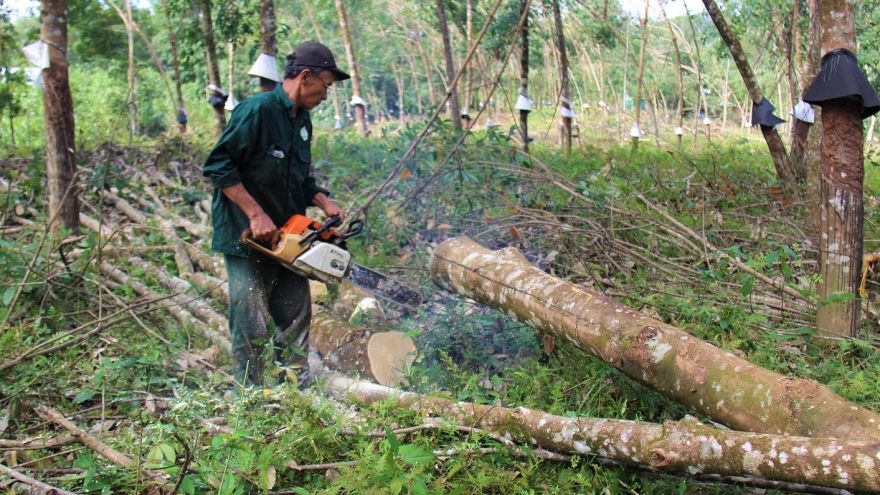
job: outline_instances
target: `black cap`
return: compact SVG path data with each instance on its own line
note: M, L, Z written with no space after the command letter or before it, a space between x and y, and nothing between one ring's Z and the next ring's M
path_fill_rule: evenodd
M299 45L292 54L287 56L287 65L295 64L304 66L317 67L332 71L336 76L339 81L350 79L350 75L340 70L336 65L335 59L329 48L322 44L314 41L308 41Z

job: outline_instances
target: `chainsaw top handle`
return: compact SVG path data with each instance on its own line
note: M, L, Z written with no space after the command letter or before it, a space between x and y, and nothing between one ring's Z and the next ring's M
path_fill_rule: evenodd
M309 244L318 238L321 234L329 229L334 226L340 223L342 219L340 215L335 215L329 219L321 226L316 229L311 233L307 236L302 239L299 243L300 246L305 246Z

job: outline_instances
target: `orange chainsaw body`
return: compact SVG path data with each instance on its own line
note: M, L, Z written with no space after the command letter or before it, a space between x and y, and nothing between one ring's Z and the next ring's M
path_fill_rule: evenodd
M294 260L311 247L311 242L304 245L299 244L304 239L323 225L303 215L298 214L291 217L280 229L279 242L269 250L253 240L250 236L250 229L242 235L242 242L261 253L289 265L293 264ZM328 242L343 235L332 229L328 229L318 235L318 239Z

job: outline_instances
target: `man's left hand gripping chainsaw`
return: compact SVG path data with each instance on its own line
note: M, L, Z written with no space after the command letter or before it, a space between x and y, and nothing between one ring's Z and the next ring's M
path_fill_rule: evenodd
M283 266L300 275L326 283L345 280L382 298L409 308L414 309L421 303L421 295L413 289L384 275L350 261L350 254L346 249L345 241L363 230L363 220L358 219L350 223L346 233L340 233L330 228L342 222L340 216L334 216L322 225L303 215L293 215L280 230L280 239L273 249L268 249L254 240L250 229L244 232L241 239L244 244L267 256L280 262Z

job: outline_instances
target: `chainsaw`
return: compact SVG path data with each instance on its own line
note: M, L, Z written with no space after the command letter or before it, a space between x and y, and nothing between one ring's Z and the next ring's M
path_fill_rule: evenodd
M351 256L346 247L346 240L362 232L364 224L362 219L351 221L347 231L341 233L331 228L341 223L341 217L337 215L327 220L323 225L303 215L293 215L281 229L279 241L271 249L265 247L255 240L250 229L246 230L241 237L242 243L259 252L277 261L290 270L305 277L327 283L334 283L344 280L373 294L384 299L411 309L415 309L421 304L421 295L415 290L378 272L351 262Z

